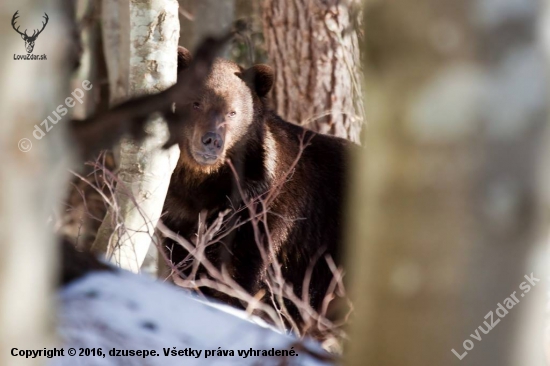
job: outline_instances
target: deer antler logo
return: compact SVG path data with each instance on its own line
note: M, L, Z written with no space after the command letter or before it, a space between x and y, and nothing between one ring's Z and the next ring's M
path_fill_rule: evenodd
M12 26L15 31L20 34L22 38L25 42L25 47L28 54L32 53L34 48L35 42L37 38L45 28L47 24L49 19L47 14L45 12L43 18L45 18L45 22L42 23L43 25L41 30L34 30L33 34L30 37L27 33L27 28L24 33L19 31L19 25L16 29L16 20L19 16L17 10L12 19Z

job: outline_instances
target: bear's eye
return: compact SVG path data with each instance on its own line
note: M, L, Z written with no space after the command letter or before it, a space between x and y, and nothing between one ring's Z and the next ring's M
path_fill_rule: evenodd
M229 116L232 117L236 116L237 113L234 111L233 111L229 113Z
M199 102L194 102L193 104L193 108L198 110L199 108L200 110L201 106Z

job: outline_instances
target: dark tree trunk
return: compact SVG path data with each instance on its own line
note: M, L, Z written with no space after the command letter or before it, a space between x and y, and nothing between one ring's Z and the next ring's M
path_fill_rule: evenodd
M360 61L357 33L354 28L357 11L356 2L343 0L319 1L299 0L293 1L265 0L263 11L265 40L270 62L275 69L276 77L273 93L273 103L276 110L286 120L300 124L319 132L347 138L358 143L364 118L362 104Z

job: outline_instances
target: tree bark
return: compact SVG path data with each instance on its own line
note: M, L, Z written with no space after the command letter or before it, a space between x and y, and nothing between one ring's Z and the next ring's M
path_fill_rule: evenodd
M361 129L364 119L362 102L360 61L357 32L354 28L357 15L358 2L354 0L313 1L305 0L287 1L265 0L263 11L265 43L271 63L275 70L275 81L272 99L276 112L285 119L305 126L319 132L349 139L359 143Z
M3 159L0 169L0 230L2 234L0 264L0 365L41 365L45 360L41 358L29 359L11 356L11 348L28 349L39 349L53 347L56 338L53 323L54 289L57 247L52 228L47 223L53 207L57 206L66 187L67 170L71 154L66 144L64 131L67 120L60 122L39 139L33 136L33 130L45 119L69 96L69 76L70 72L68 54L74 45L68 35L66 13L70 13L70 7L60 1L44 1L38 6L34 0L3 1L0 16L0 41L5 56L0 59L0 117L0 154ZM12 17L17 9L19 16L16 23L24 28L41 25L45 11L51 21L37 39L33 55L47 54L47 61L14 60L12 56L26 54L23 40L11 27Z
M140 144L127 140L121 142L120 153L119 183L115 192L116 209L110 209L100 229L93 249L100 252L107 251L107 257L123 268L138 272L151 244L156 224L160 217L171 174L177 161L178 152L177 145L167 151L163 151L159 148L168 140L168 131L165 123L161 118L153 117L146 128L149 136ZM134 96L158 92L167 88L176 82L176 52L179 33L178 5L176 0L151 0L147 1L127 0L117 2L105 1L103 7L106 11L106 31L112 33L106 36L106 48L111 86L112 101L116 102Z
M513 0L458 2L452 0L372 1L365 8L367 117L369 121L367 148L363 150L353 171L357 171L351 196L351 229L347 268L352 270L351 295L355 302L356 318L352 320L348 365L410 366L431 365L543 365L542 333L545 284L539 284L528 294L518 288L532 272L537 279L546 279L541 251L541 192L537 186L537 164L546 127L547 91L544 60L536 35L537 16L540 11L536 0L517 2ZM496 314L497 305L514 292L521 302L503 318ZM529 313L539 329L527 335L519 331L527 323ZM492 323L488 313L492 311L497 327L485 334L478 329ZM476 330L482 340L475 340Z

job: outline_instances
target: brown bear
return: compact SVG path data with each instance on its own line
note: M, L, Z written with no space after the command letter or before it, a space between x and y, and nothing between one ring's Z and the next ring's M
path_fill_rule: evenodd
M342 240L344 191L346 180L347 155L353 144L343 139L319 134L283 120L269 109L266 97L273 84L274 77L272 69L264 64L245 69L230 61L217 58L204 85L196 91L196 98L190 103L176 106L176 110L188 117L177 138L181 152L177 166L172 176L164 208L163 221L170 230L191 241L196 236L199 214L205 212L210 224L222 211L231 210L225 229L230 232L208 248L205 255L217 266L224 266L236 281L252 295L265 288L266 271L270 263L263 262L258 245L265 247L270 241L287 283L292 286L296 295L302 298L302 289L307 270L313 268L308 294L310 303L315 309L319 309L333 275L324 258L327 253L338 263ZM191 270L183 261L189 254L179 245L169 240L165 243L173 262L179 264L185 275ZM251 213L263 211L258 199L268 203L267 213L256 227L251 222ZM180 48L179 69L184 70L191 58L187 50ZM253 210L243 206L255 199ZM288 103L300 103L289 99ZM277 189L276 195L268 196Z

